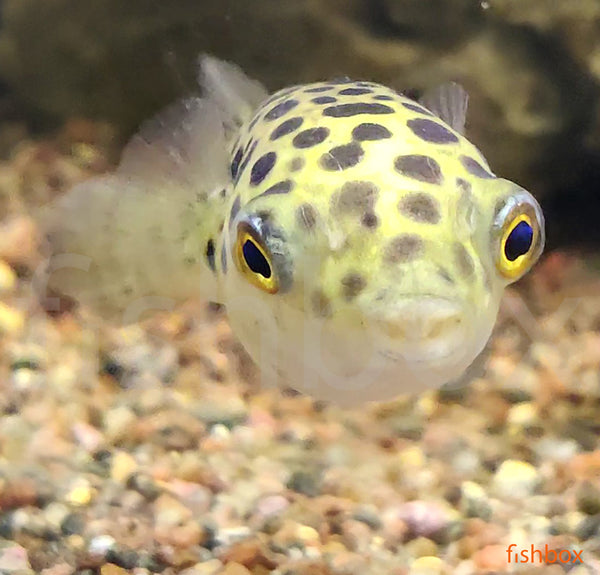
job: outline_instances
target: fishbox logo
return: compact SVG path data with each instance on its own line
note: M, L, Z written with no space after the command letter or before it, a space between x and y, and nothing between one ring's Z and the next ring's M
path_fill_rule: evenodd
M555 563L566 564L584 563L581 557L582 550L562 549L561 550L549 549L547 543L543 549L537 548L532 544L530 549L524 548L519 551L516 544L510 544L507 548L508 563L542 563L551 564Z

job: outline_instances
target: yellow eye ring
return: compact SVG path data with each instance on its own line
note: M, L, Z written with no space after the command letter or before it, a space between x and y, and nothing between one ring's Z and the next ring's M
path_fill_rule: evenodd
M539 231L532 217L527 213L520 213L511 219L505 227L501 237L497 265L500 272L506 277L510 279L514 279L522 275L531 264L536 245L538 241Z
M272 264L272 259L269 252L252 227L246 223L241 223L238 227L238 231L235 252L235 262L238 269L249 282L262 290L272 294L276 293L279 289L279 283Z

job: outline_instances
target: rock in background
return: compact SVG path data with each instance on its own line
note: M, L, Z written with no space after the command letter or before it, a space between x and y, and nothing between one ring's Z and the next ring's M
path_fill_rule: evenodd
M452 78L464 84L472 95L468 128L471 139L481 147L494 169L546 198L560 191L560 202L549 202L547 211L567 221L572 211L574 230L567 225L565 235L599 233L578 224L581 211L592 212L600 176L600 115L598 103L600 72L600 4L597 0L539 1L503 0L325 0L179 0L169 3L158 0L25 0L0 0L0 82L6 83L31 120L60 121L78 115L108 120L119 126L124 136L160 107L194 88L196 54L206 51L236 62L273 90L287 84L343 75L373 79L403 89L421 90Z

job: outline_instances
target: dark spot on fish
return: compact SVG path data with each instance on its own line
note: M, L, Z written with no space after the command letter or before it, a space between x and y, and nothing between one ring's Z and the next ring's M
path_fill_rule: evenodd
M438 276L449 285L455 285L455 281L454 280L450 274L447 269L446 269L442 266L438 266L437 269Z
M346 169L357 165L364 158L364 151L358 143L352 141L352 143L331 148L328 153L322 155L319 161L320 166L325 170L330 171L337 171Z
M361 123L353 129L352 134L353 139L359 141L373 141L391 138L392 134L385 126L375 123Z
M469 156L461 155L460 157L460 161L467 171L469 173L474 176L485 179L491 179L495 177L495 176L485 169L478 161L473 158Z
M365 289L367 282L365 278L361 274L352 272L347 274L341 281L342 287L342 294L346 301L350 301L360 294Z
M316 223L318 215L317 211L312 205L308 203L304 203L298 207L296 214L298 223L300 224L300 226L307 230L313 229Z
M470 183L466 180L462 178L456 178L456 183L457 187L464 191L469 193L472 191L472 187Z
M369 229L376 229L379 224L379 220L376 214L372 212L365 212L361 219L361 224L365 227Z
M208 265L212 272L216 272L215 253L215 244L213 239L209 239L206 246L205 255Z
M433 184L442 184L443 178L440 165L435 159L429 156L419 155L405 155L396 157L394 164L395 170L407 177L420 181Z
M402 102L402 106L412 111L426 115L432 116L433 114L428 110L422 106L418 104L410 102Z
M454 244L454 250L458 269L463 277L469 278L473 274L475 266L474 262L471 256L467 250L462 244L458 242Z
M392 264L408 262L418 258L421 254L423 250L423 242L420 236L413 234L403 234L394 238L385 248L384 258L386 262Z
M294 157L289 163L289 170L292 172L296 172L300 170L304 167L305 163L305 159L302 157Z
M268 152L259 158L252 167L250 178L250 184L255 186L261 183L267 176L273 168L275 164L277 156L275 152Z
M323 127L318 127L314 128L310 128L299 133L293 138L292 143L295 148L302 149L309 148L325 141L330 133L330 129Z
M441 218L439 202L435 197L425 192L410 193L400 200L398 207L399 211L406 217L414 221L431 224L437 224Z
M394 109L384 104L364 102L358 102L354 103L347 103L329 107L324 109L323 114L324 115L329 117L340 118L350 117L363 114L371 114L375 115L382 114L390 114L394 113Z
M448 129L439 123L425 118L415 118L407 121L407 125L413 132L417 136L421 139L428 142L441 144L454 143L459 141L458 137Z
M281 194L285 194L289 193L292 189L294 185L293 181L289 179L278 182L270 187L265 191L256 197L260 197L270 195Z
M232 205L232 207L230 213L230 225L232 224L236 216L239 212L241 205L241 199L239 195L237 195Z
M334 97L330 96L319 96L321 97L316 97L312 99L311 98L311 102L321 105L322 104L330 104L335 102L338 100Z
M249 125L249 129L252 130L261 118L261 114L259 113L257 113L250 122Z
M362 213L373 210L378 194L378 189L376 185L371 182L365 181L349 181L344 184L341 189L339 194L335 194L332 198L332 206L337 213Z
M243 152L241 148L238 148L238 149L235 154L234 158L231 164L231 175L234 180L237 176L240 164L241 161L243 156Z
M293 117L283 122L272 132L270 136L270 140L273 141L278 139L293 132L299 128L304 121L302 117Z
M303 91L306 93L318 93L328 91L333 89L333 87L331 86L317 86L312 88L308 88Z
M249 150L245 154L241 164L238 171L237 176L235 179L236 184L239 181L251 159L259 141L253 141L251 146Z
M356 88L346 88L338 92L340 96L341 95L344 96L361 95L368 94L372 93L372 90L368 88L358 87Z
M381 94L374 96L375 101L376 100L383 101L395 101L393 100L397 99L392 96L383 94Z
M280 103L275 106L265 114L265 120L274 120L280 118L298 105L299 101L294 99L290 99Z

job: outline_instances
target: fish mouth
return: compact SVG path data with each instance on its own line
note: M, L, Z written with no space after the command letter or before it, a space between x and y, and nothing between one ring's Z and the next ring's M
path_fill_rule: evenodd
M387 358L411 363L446 359L456 353L465 343L468 333L466 306L457 300L433 295L405 296L395 304L392 309L388 309L386 315L375 319L375 327L384 338L386 344L380 353Z

